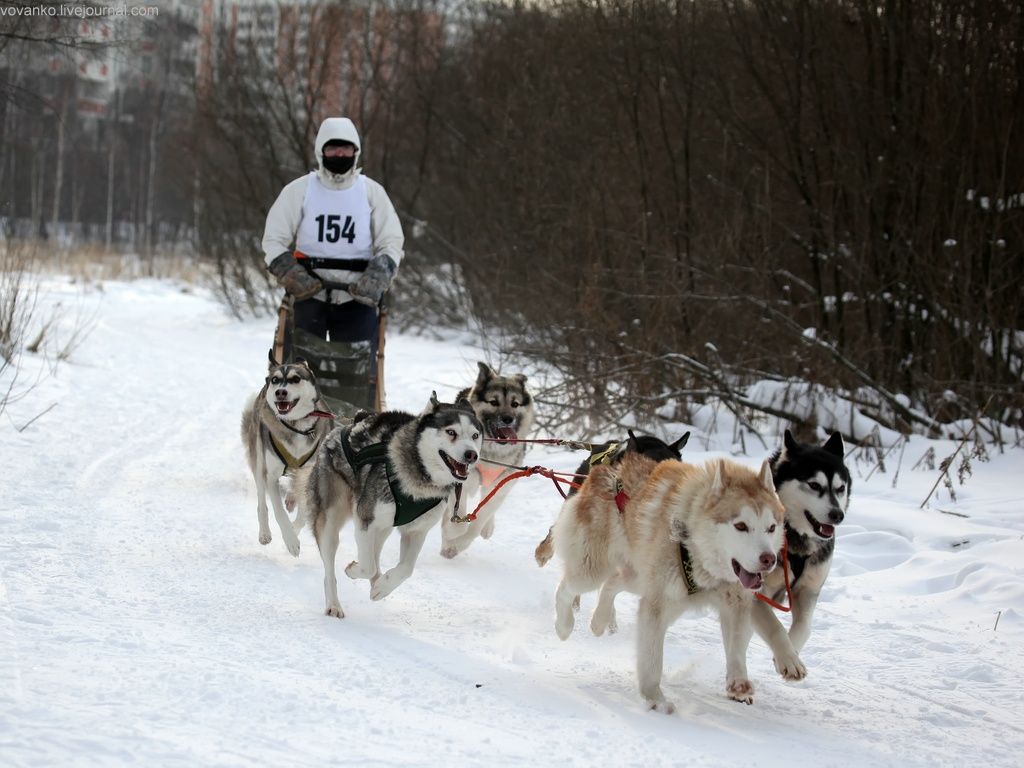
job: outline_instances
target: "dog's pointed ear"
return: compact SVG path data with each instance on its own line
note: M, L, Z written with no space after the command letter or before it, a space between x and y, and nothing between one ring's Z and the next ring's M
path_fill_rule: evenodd
M430 398L422 413L422 415L435 413L438 407L439 403L437 398L436 391L432 391Z
M464 396L457 397L455 404L454 402L455 407L472 412L473 410L471 402Z
M274 359L273 348L268 351L268 372L280 364Z
M691 433L688 430L683 436L673 443L669 447L677 453L680 453L682 449L687 443Z
M475 385L477 389L481 389L485 387L487 382L498 374L486 363L482 361L478 361L478 376Z
M828 439L822 447L826 451L831 453L841 458L843 458L845 454L845 445L841 433L836 430Z
M627 438L626 451L639 452L639 448L637 438L632 429L627 429L628 439Z
M788 428L784 431L784 448L788 451L793 451L797 449L799 445Z
M524 387L527 380L527 375L519 373L521 374L516 374L511 377L513 379L517 382L520 387Z
M766 489L772 492L776 490L773 479L771 465L769 460L765 459L761 467L759 474L759 480Z
M720 459L712 460L712 479L710 491L713 499L721 496L725 489L725 474L726 476L725 462Z

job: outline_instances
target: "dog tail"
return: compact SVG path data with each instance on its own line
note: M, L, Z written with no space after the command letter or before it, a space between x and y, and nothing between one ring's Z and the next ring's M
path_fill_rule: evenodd
M544 567L554 554L553 537L553 526L549 530L546 536L538 545L535 550L535 559L539 567Z

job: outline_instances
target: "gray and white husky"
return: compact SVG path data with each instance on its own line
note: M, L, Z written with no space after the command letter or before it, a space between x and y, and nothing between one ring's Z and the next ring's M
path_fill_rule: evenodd
M843 522L849 504L851 476L844 462L844 442L837 431L821 446L797 442L786 429L783 446L769 458L774 482L780 499L785 507L785 529L792 594L792 621L788 634L771 608L762 602L756 604L753 617L756 631L774 648L791 644L794 653L785 655L791 659L801 651L810 635L812 618L820 592L830 569L835 541L835 527ZM783 568L778 568L767 578L761 591L779 601L785 594ZM778 672L789 679L794 671L801 677L807 672L800 662L800 670L786 670L776 654L775 662Z
M315 463L298 474L296 491L301 511L295 527L310 523L325 567L324 585L327 615L345 617L338 599L335 565L340 529L353 515L358 558L344 570L351 579L370 579L372 600L383 599L410 576L429 529L444 516L450 516L459 493L480 453L483 428L465 399L452 404L439 403L434 393L424 411L418 415L396 411L374 414L360 412L351 427L339 427L330 433L317 452ZM385 541L396 527L401 535L400 559L396 566L381 575L379 558Z
M480 462L474 467L464 487L468 506L477 496L479 491L485 494L506 476L514 471L488 461L521 466L527 450L526 443L515 442L526 436L532 427L534 416L533 398L526 387L526 376L522 374L500 375L484 362L478 362L478 376L473 386L460 392L457 397L467 399L489 439L483 443ZM442 557L453 558L464 550L479 536L488 539L493 534L495 514L510 490L507 484L481 509L474 521L460 522L445 518L442 525Z
M309 461L330 429L332 415L321 397L314 374L304 361L280 365L271 360L264 386L245 406L241 421L241 435L248 462L256 483L259 542L265 545L272 541L266 496L269 494L274 513L287 549L294 557L299 555L300 545L282 500L279 482L282 476L297 469Z

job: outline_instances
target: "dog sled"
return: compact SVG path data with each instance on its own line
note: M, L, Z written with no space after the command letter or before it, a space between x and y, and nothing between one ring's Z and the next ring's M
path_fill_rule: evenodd
M271 355L277 364L304 359L315 375L323 399L342 423L351 421L358 410L383 411L385 407L384 386L384 353L387 312L386 294L378 306L378 334L376 356L371 341L343 342L328 342L300 328L296 328L294 322L294 298L286 293L278 309L278 319ZM327 290L347 290L349 285L323 281Z

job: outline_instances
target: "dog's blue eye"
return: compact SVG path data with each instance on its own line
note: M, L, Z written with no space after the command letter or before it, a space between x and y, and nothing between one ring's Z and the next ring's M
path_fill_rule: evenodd
M271 378L271 383L275 385L279 385L281 383L281 379L280 378L275 376L276 377Z
M445 433L453 439L457 437L457 435L455 431L451 429L447 429Z
M472 439L475 440L479 438L480 437L479 433L475 432L474 432L472 436Z

